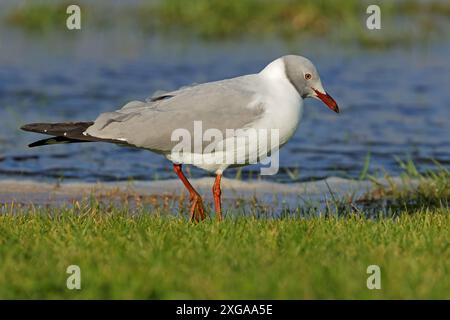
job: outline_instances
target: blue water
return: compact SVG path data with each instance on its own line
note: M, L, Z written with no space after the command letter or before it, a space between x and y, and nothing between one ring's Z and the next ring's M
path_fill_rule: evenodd
M431 158L450 169L450 42L420 44L411 47L371 51L334 42L304 39L285 43L272 39L211 42L165 38L118 30L101 33L94 33L29 35L13 30L0 30L0 178L48 180L56 179L93 181L140 180L174 178L170 163L164 158L146 151L105 144L74 144L28 149L27 144L44 136L18 131L20 125L31 122L92 120L101 112L113 110L134 99L144 99L157 90L170 90L187 84L204 82L257 72L273 59L288 53L302 54L313 60L318 68L325 87L339 103L342 114L336 115L318 101L307 100L303 119L294 137L280 152L281 169L278 175L263 178L284 182L317 179L331 176L356 177L360 175L366 156L370 153L370 173L379 174L385 171L395 176L402 171L395 157L413 160L421 171L436 168ZM244 168L241 174L244 179L256 177L258 170L255 166ZM191 175L200 177L206 173L192 168ZM238 172L234 168L225 174L233 178Z

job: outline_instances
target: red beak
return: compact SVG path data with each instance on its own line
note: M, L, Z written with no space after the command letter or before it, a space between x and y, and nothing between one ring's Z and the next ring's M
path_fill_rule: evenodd
M335 100L327 93L324 94L319 91L315 89L313 89L319 99L323 102L332 110L337 113L339 113L339 109L337 104Z

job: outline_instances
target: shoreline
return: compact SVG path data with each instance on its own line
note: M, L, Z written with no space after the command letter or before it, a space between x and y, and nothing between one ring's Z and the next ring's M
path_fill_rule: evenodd
M176 179L149 181L119 182L100 182L96 183L78 182L68 182L58 183L40 182L33 180L22 180L6 179L0 181L0 203L20 203L25 205L54 206L69 204L87 199L93 196L105 200L122 202L137 197L143 197L157 201L159 199L178 198L183 199L187 197L187 193L180 181ZM271 203L278 201L294 205L306 201L321 201L325 199L346 197L359 198L375 190L376 184L368 180L353 180L334 177L330 177L324 180L286 184L264 181L246 181L223 178L222 183L222 192L224 201L255 198L262 202ZM215 178L205 177L191 180L192 185L200 192L206 203L212 200L211 188ZM416 183L412 180L407 183L399 177L391 178L389 182L404 188ZM388 186L388 181L380 178L379 183Z

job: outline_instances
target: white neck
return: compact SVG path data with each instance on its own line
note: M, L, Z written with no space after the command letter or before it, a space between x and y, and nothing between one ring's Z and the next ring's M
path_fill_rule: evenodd
M288 78L286 74L286 69L284 60L282 58L278 58L267 65L259 74L264 80L271 84L271 91L283 92L282 94L291 96L293 99L300 100L299 102L300 104L302 99L294 86Z
M265 77L270 78L286 79L287 81L287 77L285 71L285 66L284 62L282 58L280 58L273 61L264 68L259 74Z
M263 69L259 74L264 84L264 97L266 112L267 116L259 122L259 125L264 128L279 129L280 139L280 144L283 145L294 133L300 120L303 107L303 101L295 88L286 76L285 69L284 60L280 58L272 62Z

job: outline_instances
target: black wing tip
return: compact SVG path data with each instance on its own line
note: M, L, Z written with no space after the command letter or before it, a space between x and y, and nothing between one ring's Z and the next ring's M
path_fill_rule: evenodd
M32 124L26 124L21 126L20 129L24 131L30 131L37 125L34 123L30 123Z
M53 137L40 140L34 142L28 145L29 149L30 148L47 145L59 144L78 143L87 142L91 142L89 141L85 141L76 139L66 138L68 137L55 136L57 137Z
M55 136L60 135L64 132L73 131L84 131L95 122L89 121L82 122L78 121L79 122L73 122L51 123L31 123L23 125L20 128L21 130L26 131L40 133L44 134L55 135Z
M28 147L31 148L39 146L45 145L45 143L38 143L41 141L37 141L35 142L34 142L30 144L28 144Z
M22 127L19 128L24 131L34 132L41 133L45 133L46 129L48 128L50 124L44 123L31 123L20 126Z
M58 142L57 139L53 138L49 138L36 141L28 145L29 148L31 148L46 145L54 144L58 143L62 143L63 142Z

